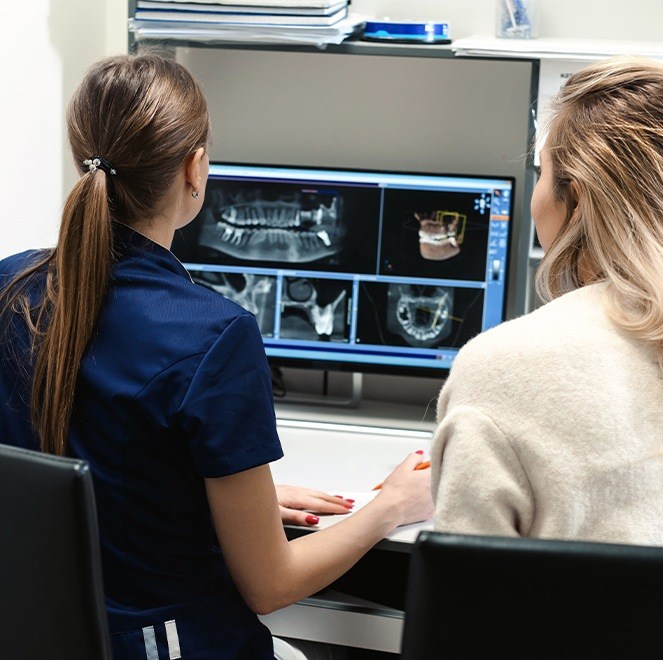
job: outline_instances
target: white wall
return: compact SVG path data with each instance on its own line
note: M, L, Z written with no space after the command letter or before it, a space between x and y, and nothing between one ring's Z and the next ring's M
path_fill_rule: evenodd
M76 175L69 158L64 127L64 111L69 98L88 66L103 55L126 51L126 5L120 0L23 0L2 4L3 27L0 45L0 222L0 258L30 247L52 245L56 239L60 213L66 191L70 188Z
M87 67L101 56L126 51L126 3L122 0L13 0L2 4L3 27L0 50L0 257L30 247L54 244L63 199L75 176L65 145L63 113L70 96ZM655 40L663 37L663 4L658 0L632 0L628 2L613 0L541 0L541 37L558 37ZM451 21L452 37L493 33L495 0L353 0L353 10L375 17L426 18Z

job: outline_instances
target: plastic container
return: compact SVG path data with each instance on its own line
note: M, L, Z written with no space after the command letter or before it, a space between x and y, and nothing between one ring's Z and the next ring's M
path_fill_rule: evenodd
M539 37L539 0L496 0L496 36L500 38L526 39Z
M362 38L367 41L384 41L400 43L450 44L451 40L449 36L449 22L423 21L393 21L388 19L366 21Z

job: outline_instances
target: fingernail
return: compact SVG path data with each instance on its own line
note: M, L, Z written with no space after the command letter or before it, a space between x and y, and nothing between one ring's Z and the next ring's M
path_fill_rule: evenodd
M336 498L344 499L343 496L339 495L334 495L335 499Z
M424 451L422 450L418 450L414 453L421 455L423 455Z
M346 499L345 501L350 503L354 503L356 501L353 499Z
M319 517L314 515L308 515L305 519L306 524L314 525L318 524L319 521Z

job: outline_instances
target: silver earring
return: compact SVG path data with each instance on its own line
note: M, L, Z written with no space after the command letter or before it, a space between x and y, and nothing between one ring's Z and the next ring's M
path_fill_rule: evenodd
M195 190L193 190L191 194L192 197L194 198L198 198L199 196L199 191Z

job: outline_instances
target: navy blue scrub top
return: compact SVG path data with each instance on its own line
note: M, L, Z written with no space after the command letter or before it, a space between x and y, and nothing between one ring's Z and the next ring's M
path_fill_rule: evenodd
M215 292L193 283L184 267L171 252L121 224L114 225L116 257L107 299L80 369L69 437L69 455L89 461L94 480L100 527L105 594L116 658L168 658L173 629L163 625L174 619L182 658L273 658L271 637L236 591L219 550L208 507L203 477L221 477L271 462L283 456L275 421L270 376L258 325L251 314ZM0 441L35 449L39 445L29 423L29 392L31 373L21 376L12 355L29 367L27 330L17 317L2 320L3 329L11 322L14 328L0 343ZM32 251L0 261L0 288L39 255ZM36 300L43 290L46 275L40 273L30 282L29 295Z

